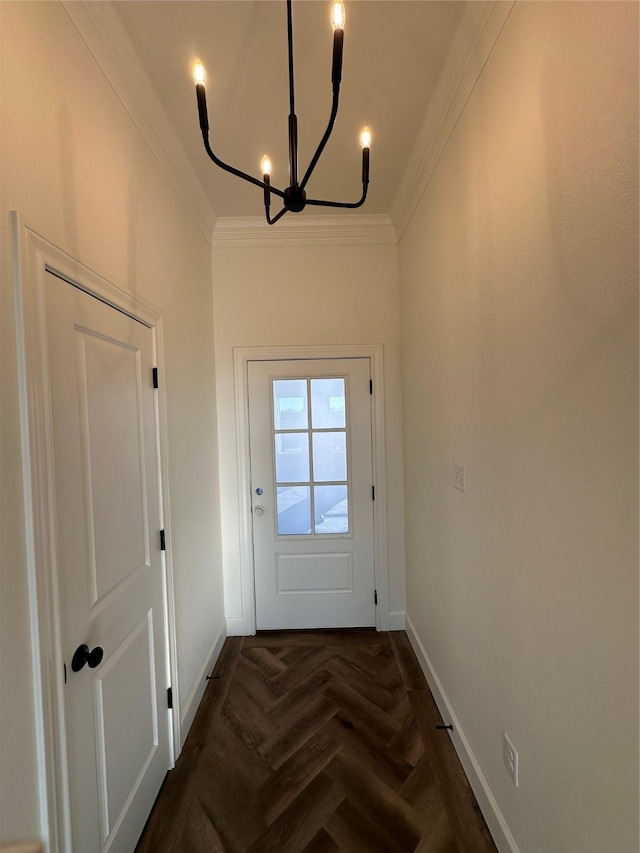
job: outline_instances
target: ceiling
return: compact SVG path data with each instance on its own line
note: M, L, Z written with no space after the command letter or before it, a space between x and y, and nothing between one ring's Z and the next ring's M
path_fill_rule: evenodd
M213 150L225 161L260 178L260 158L267 152L273 161L272 183L284 189L288 182L288 152L287 131L288 99L286 13L285 0L219 0L191 2L187 0L123 0L112 4L218 218L263 215L262 191L214 167L202 147L191 70L194 58L201 57L207 70L207 97ZM360 211L366 214L388 214L457 31L471 6L477 8L488 4L455 0L346 0L344 59L340 106L334 132L307 188L309 196L348 201L358 200L361 192L361 156L357 136L365 124L372 128L371 181L367 202ZM293 5L295 81L299 136L299 172L303 174L325 128L331 104L332 33L329 19L331 0L296 0ZM337 212L329 208L314 208L313 214Z

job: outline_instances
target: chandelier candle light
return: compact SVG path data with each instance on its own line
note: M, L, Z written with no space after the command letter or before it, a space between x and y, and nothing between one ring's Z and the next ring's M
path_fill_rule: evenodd
M345 12L342 0L335 0L332 7L331 20L334 31L332 74L333 97L330 118L325 132L301 181L298 180L298 141L297 118L295 110L292 29L292 0L287 0L289 82L289 94L290 108L288 120L289 154L289 186L283 191L271 185L271 159L266 155L261 159L262 180L233 167L218 158L211 148L209 140L209 126L205 90L206 76L204 66L200 60L195 60L193 72L196 90L199 119L205 150L214 163L226 171L263 189L266 221L271 225L278 221L286 212L300 212L308 205L354 209L363 205L367 196L369 180L369 161L371 134L367 127L362 130L360 138L362 149L362 195L358 202L339 202L307 198L305 188L330 137L337 116L342 69ZM270 213L271 195L282 197L284 206L272 219Z

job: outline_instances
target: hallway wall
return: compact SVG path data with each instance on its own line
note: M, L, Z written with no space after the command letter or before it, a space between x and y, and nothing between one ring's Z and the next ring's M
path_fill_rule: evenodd
M226 613L230 632L243 633L243 619L252 602L243 602L241 593L233 361L233 347L274 346L384 344L386 451L390 609L398 627L403 627L405 610L401 408L399 365L399 316L397 246L300 246L261 247L214 248L214 286L216 357L216 378L219 418L220 473Z
M0 588L0 840L39 835L39 812L21 461L15 326L7 213L15 208L35 230L114 283L163 310L168 426L173 563L175 576L180 690L183 703L192 690L216 635L224 629L219 526L216 425L210 246L90 55L62 6L53 2L1 2L0 7L1 41L1 273L0 360L1 382L1 496L2 550Z
M514 8L400 244L408 615L449 701L521 853L630 853L638 844L638 5L627 2L556 3L518 2ZM520 755L520 786L516 790L502 762L502 732L507 731ZM453 464L466 465L468 492L453 489Z

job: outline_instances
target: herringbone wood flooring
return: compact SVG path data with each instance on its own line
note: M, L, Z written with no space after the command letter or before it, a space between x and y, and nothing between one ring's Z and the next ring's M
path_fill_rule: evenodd
M404 632L355 631L351 632L270 632L247 638L228 638L175 769L169 773L138 847L138 853L203 853L337 853L496 853L494 846L446 731L435 729L442 721Z

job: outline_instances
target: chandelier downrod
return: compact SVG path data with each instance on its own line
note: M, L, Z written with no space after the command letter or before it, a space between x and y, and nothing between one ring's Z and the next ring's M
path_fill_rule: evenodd
M358 202L341 202L307 198L305 188L332 133L338 111L339 95L342 72L342 59L344 35L344 9L342 0L335 0L332 11L332 20L334 31L332 73L332 84L333 94L331 111L327 127L303 177L302 182L298 182L298 133L295 106L292 13L292 0L287 0L288 67L289 75L289 105L288 128L289 150L289 186L282 191L270 183L271 162L265 154L262 161L262 181L224 162L213 152L209 140L209 126L205 87L206 77L204 67L198 59L194 65L194 72L199 120L205 150L213 162L222 169L246 181L262 188L266 220L269 225L275 224L286 212L301 212L307 205L354 209L363 205L367 196L369 180L369 161L371 134L367 127L361 132L362 160L362 195ZM282 198L284 206L273 218L270 214L271 195Z

